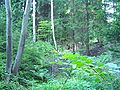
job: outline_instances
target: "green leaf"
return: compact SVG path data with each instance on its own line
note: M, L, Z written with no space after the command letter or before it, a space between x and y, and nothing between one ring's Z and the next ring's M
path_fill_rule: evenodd
M95 68L95 71L98 73L102 73L104 71L100 68Z
M96 64L100 67L102 67L106 64L99 62Z
M56 64L58 62L50 62L50 64Z
M101 79L98 77L96 77L95 81L97 82L101 82Z
M89 76L94 76L95 74L94 73L90 73Z
M90 59L86 56L80 56L80 59L88 64L90 64L94 61Z
M63 59L76 60L77 60L77 59L74 54L70 53L66 54L63 56Z
M72 63L72 64L76 64L77 68L80 68L85 65L85 64L79 61L75 61L73 62Z
M84 70L88 73L91 73L90 69L86 69Z
M62 61L58 61L57 64L59 65L63 65L63 62Z
M85 56L80 56L80 59L84 61L88 60L87 59L87 57Z
M93 60L89 59L88 60L87 58L86 63L89 64L93 63Z

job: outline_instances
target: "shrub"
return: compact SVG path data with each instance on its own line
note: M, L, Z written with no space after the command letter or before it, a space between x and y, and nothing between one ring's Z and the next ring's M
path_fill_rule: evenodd
M3 80L3 78L5 70L5 62L6 62L5 58L6 58L5 54L0 52L0 80Z
M39 81L46 81L46 76L48 72L47 68L49 67L49 63L52 58L52 52L53 48L52 47L49 43L40 41L30 44L28 44L25 46L25 50L23 55L20 69L20 76L21 76L29 80L31 80L35 79Z
M90 58L86 56L81 56L78 54L66 53L68 54L63 55L63 59L67 60L66 61L61 63L62 64L66 64L71 65L71 67L67 67L67 68L64 67L61 69L65 70L70 71L69 73L65 73L62 80L63 86L63 88L67 88L64 90L74 90L72 89L79 90L109 90L107 89L113 90L115 88L113 84L113 81L114 83L116 77L114 76L105 69L105 65L99 61L98 62L93 60ZM59 64L61 62L59 61L57 62L55 62Z
M13 82L13 81L9 83L8 84L2 81L0 83L0 90L27 90L27 89L18 83L17 82Z

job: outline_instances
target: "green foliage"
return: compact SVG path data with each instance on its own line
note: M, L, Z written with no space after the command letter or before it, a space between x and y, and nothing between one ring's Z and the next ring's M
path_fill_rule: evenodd
M77 54L66 54L62 57L68 59L69 60L73 60L71 62L73 68L74 66L73 70L76 69L74 70L79 69L84 72L84 71L88 73L88 75L91 75L89 76L93 75L92 76L96 75L94 76L98 75L98 77L102 77L100 76L102 72L103 74L106 72L102 71L102 70L104 66L105 65L101 63L97 64L98 63L94 64L96 62L92 62L94 61L86 56L81 56Z
M37 38L41 40L43 40L47 38L51 31L50 22L46 21L40 21L37 32Z
M114 18L113 23L112 21L110 28L111 26L110 30L109 30L106 32L107 38L110 42L111 41L120 42L120 12L119 14L120 10L120 2L116 2L116 11L113 16L112 18Z
M105 69L105 64L101 63L98 59L98 61L96 60L92 60L92 58L85 56L80 56L79 54L75 54L70 53L63 55L63 59L66 59L66 61L62 62L63 66L66 64L72 66L70 67L66 67L60 68L66 71L70 71L63 74L64 79L62 80L60 81L62 81L62 85L64 85L60 88L64 88L66 90L74 90L72 89L81 90L106 90L111 89L109 90L114 90L114 88L116 88L118 84L116 83L115 87L114 85L114 81L116 81L114 76L110 73L109 73L108 69ZM58 64L59 64L59 60L58 62L55 63ZM113 70L112 72L114 72ZM72 82L72 86L71 84ZM110 87L112 88L109 88Z
M105 53L101 55L96 58L97 60L97 62L107 63L111 61L112 61L112 52L108 51L109 52L105 52Z
M107 22L107 16L106 10L102 8L109 6L103 4L102 0L89 0L88 8L86 5L87 1L83 0L54 0L54 14L55 32L58 46L62 46L62 48L66 48L66 46L75 43L77 44L78 42L82 45L78 48L83 49L86 39L90 38L90 44L94 40L101 41L106 43L113 41L116 42L113 45L110 44L105 47L107 51L101 55L96 57L81 56L78 54L74 54L67 52L57 53L50 44L52 39L51 39L50 16L50 0L37 0L36 9L36 24L37 42L31 42L33 36L32 31L32 16L30 18L27 35L26 36L26 43L25 48L21 62L20 70L19 75L11 77L9 84L3 83L4 78L5 66L6 62L5 43L5 31L6 25L5 27L6 18L5 7L4 2L0 7L0 65L0 90L120 90L120 78L114 76L114 71L107 68L105 66L106 63L115 61L120 66L120 47L119 43L116 43L120 41L120 2L116 1L115 3L116 11L113 16L114 20L110 23ZM22 20L25 4L25 0L12 0L11 4L12 6L12 23L13 21L12 29L13 35L12 33L13 45L13 59L15 56L17 51L18 45L21 29ZM53 77L49 71L50 71L52 64L58 65L58 70L60 73ZM88 21L87 19L87 9L88 11ZM90 25L86 25L87 22ZM39 40L44 40L40 42ZM44 41L49 41L50 43ZM110 0L106 0L109 2ZM74 3L71 1L75 1Z
M120 78L119 77L115 79L113 83L114 88L115 86L114 90L119 90L120 88Z
M65 84L63 88L62 80L54 80L47 82L49 83L44 83L40 85L35 85L34 89L37 90L41 89L42 90L97 90L92 87L90 87L90 82L87 82L83 80L71 79L66 83L66 86Z
M21 85L17 82L13 82L13 81L9 83L8 84L2 81L0 83L0 90L28 90L26 88Z
M25 47L25 50L22 58L21 67L20 75L23 76L23 77L31 80L33 78L38 79L39 82L41 78L41 81L43 77L47 76L47 74L45 74L49 71L47 69L49 65L49 63L52 58L52 54L53 48L49 43L41 41L36 42L31 44L27 44Z
M107 38L109 41L113 41L117 42L115 41L120 42L120 30L118 29L112 28L109 30L108 31L106 34L107 34ZM113 24L117 24L119 22L113 22ZM118 25L117 25L118 27L120 26ZM115 27L116 27L116 26L115 25Z
M5 69L5 60L6 62L5 57L6 59L5 53L1 53L0 51L0 80L3 80Z
M40 41L39 41L31 44L26 45L25 47L25 51L23 55L23 58L21 59L25 60L30 61L37 64L38 62L39 65L43 65L44 66L47 61L48 60L50 60L48 59L52 57L52 53L53 47L49 44L51 43Z
M0 8L0 22L1 20L0 25L0 52L4 52L5 50L6 45L5 42L6 37L5 34L6 36L5 32L5 28L6 28L5 24L6 26L5 19L6 21L5 16L5 9L3 4Z

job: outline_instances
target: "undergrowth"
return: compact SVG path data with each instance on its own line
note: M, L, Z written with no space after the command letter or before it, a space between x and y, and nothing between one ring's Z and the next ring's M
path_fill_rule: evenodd
M106 67L106 63L107 63L113 60L113 53L110 52L110 51L103 54L97 57L94 57L82 56L78 54L73 54L67 51L62 52L58 52L53 49L53 48L49 43L40 41L33 44L26 44L24 53L22 59L19 75L15 76L11 76L11 79L9 84L6 84L4 81L5 61L6 63L5 58L6 58L5 53L0 53L0 90L120 90L120 77L117 76L110 72L109 71L108 67ZM54 66L55 64L57 68L56 68L58 72L55 72L53 70L51 74L51 68L53 66ZM54 73L55 75L52 74Z

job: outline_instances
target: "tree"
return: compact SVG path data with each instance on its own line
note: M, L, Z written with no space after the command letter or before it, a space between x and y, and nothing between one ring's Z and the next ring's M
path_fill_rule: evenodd
M85 0L85 18L86 26L85 24L86 30L86 38L85 43L86 47L87 55L90 55L89 40L89 31L90 33L89 28L89 16L88 7L89 5L88 0Z
M75 5L74 7L75 2L76 1L72 0L71 4L72 4L73 9L71 13L72 23L71 25L75 23L75 16L74 18L75 12ZM74 55L75 53L75 28L72 28L72 38L73 44L72 42L72 47L73 51L72 49ZM73 25L73 27L74 27L74 26Z
M22 56L24 48L26 36L28 23L29 16L30 12L31 4L32 0L26 0L26 5L23 17L22 24L21 33L19 43L17 54L15 60L15 62L12 69L13 74L15 74L16 75L18 71L20 64L20 60Z
M57 49L57 45L55 37L55 36L54 23L54 22L53 9L53 0L51 0L51 27L53 35L53 40L56 51Z
M33 0L33 40L35 43L36 39L36 32L35 19L35 15L36 9L34 8L36 8L35 4L36 4L35 0Z
M7 74L6 81L9 82L9 79L11 72L12 58L12 16L11 5L10 0L5 0L6 14L6 52L7 56L6 54L7 59L6 66L6 72Z

